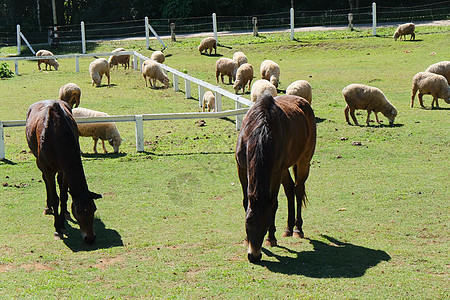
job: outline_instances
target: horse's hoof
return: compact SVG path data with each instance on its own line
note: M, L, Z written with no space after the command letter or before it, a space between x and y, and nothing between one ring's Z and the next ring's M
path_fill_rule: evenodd
M291 230L285 230L282 235L282 237L289 237L293 236L293 234Z
M63 233L61 233L55 232L54 235L54 239L57 240L62 240L64 237Z
M53 211L52 208L45 207L43 213L43 215L53 215Z
M272 239L266 239L265 241L265 245L268 246L273 247L277 246L277 241L276 239L270 240Z
M295 229L294 232L293 237L296 238L304 238L304 234L302 230Z

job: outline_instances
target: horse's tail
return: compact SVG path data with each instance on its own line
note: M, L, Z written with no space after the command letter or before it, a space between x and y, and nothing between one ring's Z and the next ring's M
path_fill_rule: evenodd
M301 206L302 208L306 208L306 207L309 202L309 200L306 194L306 191L305 191L303 196L301 200Z

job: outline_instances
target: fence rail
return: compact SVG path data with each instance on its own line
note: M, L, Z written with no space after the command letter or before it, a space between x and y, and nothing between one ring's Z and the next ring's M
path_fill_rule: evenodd
M221 118L225 117L236 116L236 129L239 129L242 123L243 115L248 111L248 107L252 106L253 102L239 95L234 94L221 88L165 65L161 63L161 66L165 72L170 72L173 76L173 88L175 92L179 92L179 78L185 79L185 90L186 98L191 98L191 83L197 84L199 92L199 106L203 106L201 102L205 89L208 89L214 92L216 97L216 112L186 113L145 114L131 115L124 115L103 117L81 118L76 118L76 122L83 123L118 122L135 122L136 130L136 152L144 152L144 140L143 121L166 120L185 119L208 118ZM25 120L10 120L4 121L0 120L0 160L5 159L6 155L5 151L4 134L4 128L13 127L25 126ZM78 59L84 57L118 55L120 53L95 53L93 54L80 54L58 55L50 56L53 58L75 58L76 62L76 71L79 72ZM122 56L129 53L135 56L133 69L137 70L138 65L141 70L143 62L149 58L135 51L121 53ZM230 99L235 102L235 110L222 111L222 96ZM19 60L36 60L36 57L14 57L10 58L1 58L0 60L14 60L17 66Z

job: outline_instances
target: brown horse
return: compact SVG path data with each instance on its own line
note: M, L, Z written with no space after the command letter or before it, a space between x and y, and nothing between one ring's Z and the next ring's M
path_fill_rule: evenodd
M46 186L47 196L47 204L44 214L54 214L55 238L63 238L66 231L64 225L66 217L70 218L67 208L68 190L72 197L72 212L80 227L83 239L86 243L91 244L96 240L93 225L94 213L96 209L94 201L102 196L89 191L86 181L81 160L77 126L76 122L72 116L70 108L66 102L58 100L44 100L31 105L27 113L26 128L26 136L29 147L36 158L36 163L42 174ZM60 199L57 194L55 179L56 174L60 191ZM57 213L60 202L61 212Z
M243 204L246 214L245 219L248 247L248 258L250 262L258 262L261 258L261 248L264 237L268 230L268 237L265 243L271 246L276 246L277 242L275 235L275 216L278 205L277 197L281 183L283 184L288 201L288 225L284 236L292 236L295 224L296 228L294 234L299 237L303 237L301 213L301 208L306 200L305 189L305 182L309 174L310 162L314 153L316 141L316 123L314 113L308 102L303 98L291 95L279 96L275 98L268 94L264 94L249 110L243 122L236 146L236 157L239 178L243 189ZM295 185L292 179L288 169L292 166L295 178ZM297 200L297 214L295 219L295 207L294 200L295 196Z

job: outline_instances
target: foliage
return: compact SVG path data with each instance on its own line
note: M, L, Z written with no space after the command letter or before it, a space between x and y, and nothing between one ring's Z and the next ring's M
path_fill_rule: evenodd
M429 109L431 97L423 96L427 109L410 108L411 77L434 62L449 59L448 33L434 33L432 28L423 30L415 42L398 42L391 38L395 28L388 28L382 37L365 37L343 31L296 33L296 40L290 41L289 34L264 34L257 38L250 36L221 36L217 56L200 55L196 48L202 37L167 41L166 64L210 83L215 83L214 62L220 57L231 57L235 51L244 51L258 76L259 63L265 59L274 59L281 67L280 95L293 80L307 79L313 87L313 106L318 125L317 147L306 186L309 203L303 214L305 239L281 238L286 222L286 200L281 188L276 222L279 247L264 247L262 263L253 265L248 262L242 242L245 234L242 192L237 176L234 154L237 133L233 119L205 119L205 126L198 126L198 120L144 121L145 153L136 153L134 123L116 123L124 140L119 154L92 154L92 139L80 137L83 164L90 190L104 194L97 202L95 227L98 237L93 247L82 244L77 224L68 222L69 239L54 242L52 218L41 214L45 203L45 188L35 161L26 144L23 127L4 128L7 160L0 162L0 213L2 217L2 232L0 239L0 298L71 299L142 299L146 298L183 299L217 298L222 299L449 299L448 236L449 189L445 188L449 172L448 104L440 100L441 109ZM57 98L59 87L68 82L76 82L82 89L81 106L106 112L113 115L199 111L197 86L190 87L194 99L185 99L183 80L179 80L180 90L145 88L143 78L137 71L120 69L111 71L111 87L92 87L87 69L92 58L80 58L80 72L76 74L74 59L60 59L59 71L39 72L34 61L20 61L20 76L1 82L2 94L0 120L24 120L28 106L37 100ZM398 109L396 125L349 126L344 121L342 87L355 82L378 86ZM89 44L89 52L99 53L119 47L136 50L149 57L151 53L141 39ZM367 113L360 110L359 121L363 125ZM61 45L56 54L73 52ZM235 105L222 97L224 109ZM220 85L233 93L232 85ZM353 141L360 141L362 146L352 146Z
M12 78L14 76L14 72L11 70L9 68L8 64L4 63L0 63L0 78Z

